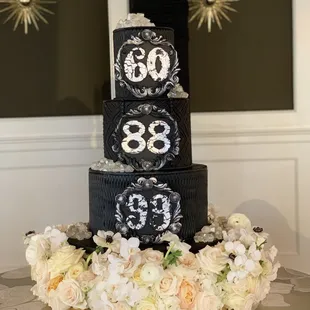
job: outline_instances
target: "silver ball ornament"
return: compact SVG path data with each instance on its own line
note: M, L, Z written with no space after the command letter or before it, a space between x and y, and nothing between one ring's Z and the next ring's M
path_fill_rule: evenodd
M120 194L116 196L115 199L116 202L121 205L125 205L127 200L127 197L125 196L126 195Z
M146 180L145 180L143 184L143 187L148 190L148 189L152 189L154 184L152 180L150 179Z
M150 41L152 39L153 33L151 30L147 29L143 31L142 34L142 38L147 41Z
M175 192L174 192L170 194L169 198L172 203L176 203L180 202L181 198L180 194L179 194Z

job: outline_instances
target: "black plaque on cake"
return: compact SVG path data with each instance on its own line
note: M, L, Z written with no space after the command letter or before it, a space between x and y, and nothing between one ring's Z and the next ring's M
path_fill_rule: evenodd
M162 96L167 94L168 90L176 85L179 80L177 76L179 70L179 63L177 53L172 42L168 40L162 35L171 32L173 37L173 30L169 29L152 27L141 27L136 35L131 27L130 30L130 37L119 46L120 41L126 38L126 34L129 30L125 28L114 31L114 35L116 52L115 67L116 93L116 97L129 98L138 98L142 99Z
M190 117L188 99L170 99L145 100L143 103L139 100L131 101L126 101L114 100L105 102L104 109L104 125L105 139L104 143L105 157L115 161L117 160L131 166L137 171L155 171L161 169L167 169L175 167L188 167L192 164L191 148Z
M162 235L168 230L176 234L180 232L182 225L180 221L183 217L181 213L181 198L180 194L171 190L167 184L158 183L156 178L139 178L137 182L132 184L122 193L116 196L115 200L116 204L116 228L123 236L127 237L131 236L138 237L143 244L154 243L159 243Z

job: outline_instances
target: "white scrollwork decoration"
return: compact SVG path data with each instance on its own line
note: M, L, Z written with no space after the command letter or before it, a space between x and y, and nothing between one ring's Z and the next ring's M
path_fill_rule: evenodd
M158 170L165 166L167 161L171 161L180 153L180 136L177 122L174 119L165 109L159 109L156 105L144 104L132 109L120 119L113 134L114 145L112 146L112 150L117 154L120 161L125 162L137 171L143 171ZM151 123L148 129L152 136L147 142L141 137L145 130L145 128L143 124L135 119L128 121L123 127L123 119L139 118L146 114L147 114L160 119ZM147 161L145 159L139 160L129 155L142 153L141 152L146 148L156 156L152 162L148 162L147 167L144 163ZM134 140L138 144L137 148L130 148L128 143ZM129 124L137 126L138 131L134 133L131 133ZM156 126L164 126L164 131L157 134L155 130ZM157 140L163 142L163 148L158 148L154 145ZM127 135L123 140L121 137L120 131L122 131ZM164 119L169 120L172 124L170 127ZM166 137L169 133L171 138Z
M181 207L180 202L181 198L179 194L172 191L165 183L158 183L156 178L144 179L146 178L139 178L137 183L133 183L121 194L115 197L116 203L116 229L127 237L132 236L139 237L142 243L160 243L161 237L166 231L170 231L173 233L178 233L181 229L182 225L180 221L183 217L181 213ZM153 235L140 235L138 231L147 226L151 227L157 233ZM154 189L154 195L147 201L144 194L148 191ZM129 209L130 213L126 218L124 215L123 208Z
M121 87L126 87L128 91L138 98L144 98L148 96L153 97L162 95L169 89L174 87L180 81L177 75L180 70L179 67L179 62L177 52L172 44L161 36L157 37L156 33L148 30L150 33L148 41L153 45L158 46L152 49L147 57L146 66L144 63L135 61L134 56L139 60L146 58L145 51L141 46L141 45L146 42L143 38L143 34L139 33L137 37L132 36L132 38L125 42L118 51L115 64L115 77L116 81L119 81ZM144 80L148 74L149 74L154 81L159 82L163 82L163 84L157 87L138 87L133 85L125 80L124 75L130 82L140 82ZM129 45L136 45L126 56L124 64L123 65L121 59L122 51ZM171 51L172 58L169 57L169 54L162 48L158 45L167 46ZM156 66L157 58L161 64L161 68L159 72L157 71ZM171 58L174 61L171 64ZM136 76L136 71L139 74Z

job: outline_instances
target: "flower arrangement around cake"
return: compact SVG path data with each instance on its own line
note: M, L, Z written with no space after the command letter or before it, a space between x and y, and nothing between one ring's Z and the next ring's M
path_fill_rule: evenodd
M92 238L86 224L81 223L73 225L49 227L41 235L31 231L25 237L27 263L31 264L31 276L36 283L32 289L32 293L54 310L78 309L106 310L150 310L187 309L202 310L206 309L219 310L223 309L248 310L255 308L268 294L271 282L275 280L280 263L276 262L277 249L273 246L267 250L265 246L268 236L261 228L252 227L250 220L243 214L234 214L227 219L214 216L211 211L208 218L213 222L194 237L196 242L210 240L215 236L223 238L214 246L204 246L196 255L189 251L191 246L181 241L177 235L166 233L161 240L167 243L167 249L165 253L149 248L143 251L139 249L139 240L135 238L125 239L118 233L100 231L93 238L98 248L92 253L88 255L84 249L73 246L68 243L68 238L83 239Z

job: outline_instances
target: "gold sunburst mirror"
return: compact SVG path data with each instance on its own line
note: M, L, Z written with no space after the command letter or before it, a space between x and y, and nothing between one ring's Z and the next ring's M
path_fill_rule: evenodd
M222 24L221 19L225 19L230 22L231 21L228 15L229 12L238 12L231 6L233 2L240 1L238 0L189 0L190 7L190 11L192 11L192 15L190 19L190 23L191 22L196 19L199 21L198 25L198 29L205 23L207 23L208 31L211 32L212 24L216 23L219 28L222 29Z
M15 21L13 29L16 30L19 25L23 25L25 34L27 34L29 26L32 25L38 30L39 30L38 22L41 21L48 24L47 20L44 16L44 14L54 14L53 12L43 6L43 5L48 4L53 4L57 2L56 0L0 0L0 3L7 4L6 8L0 9L0 13L8 12L7 18L5 19L4 24L11 20Z

